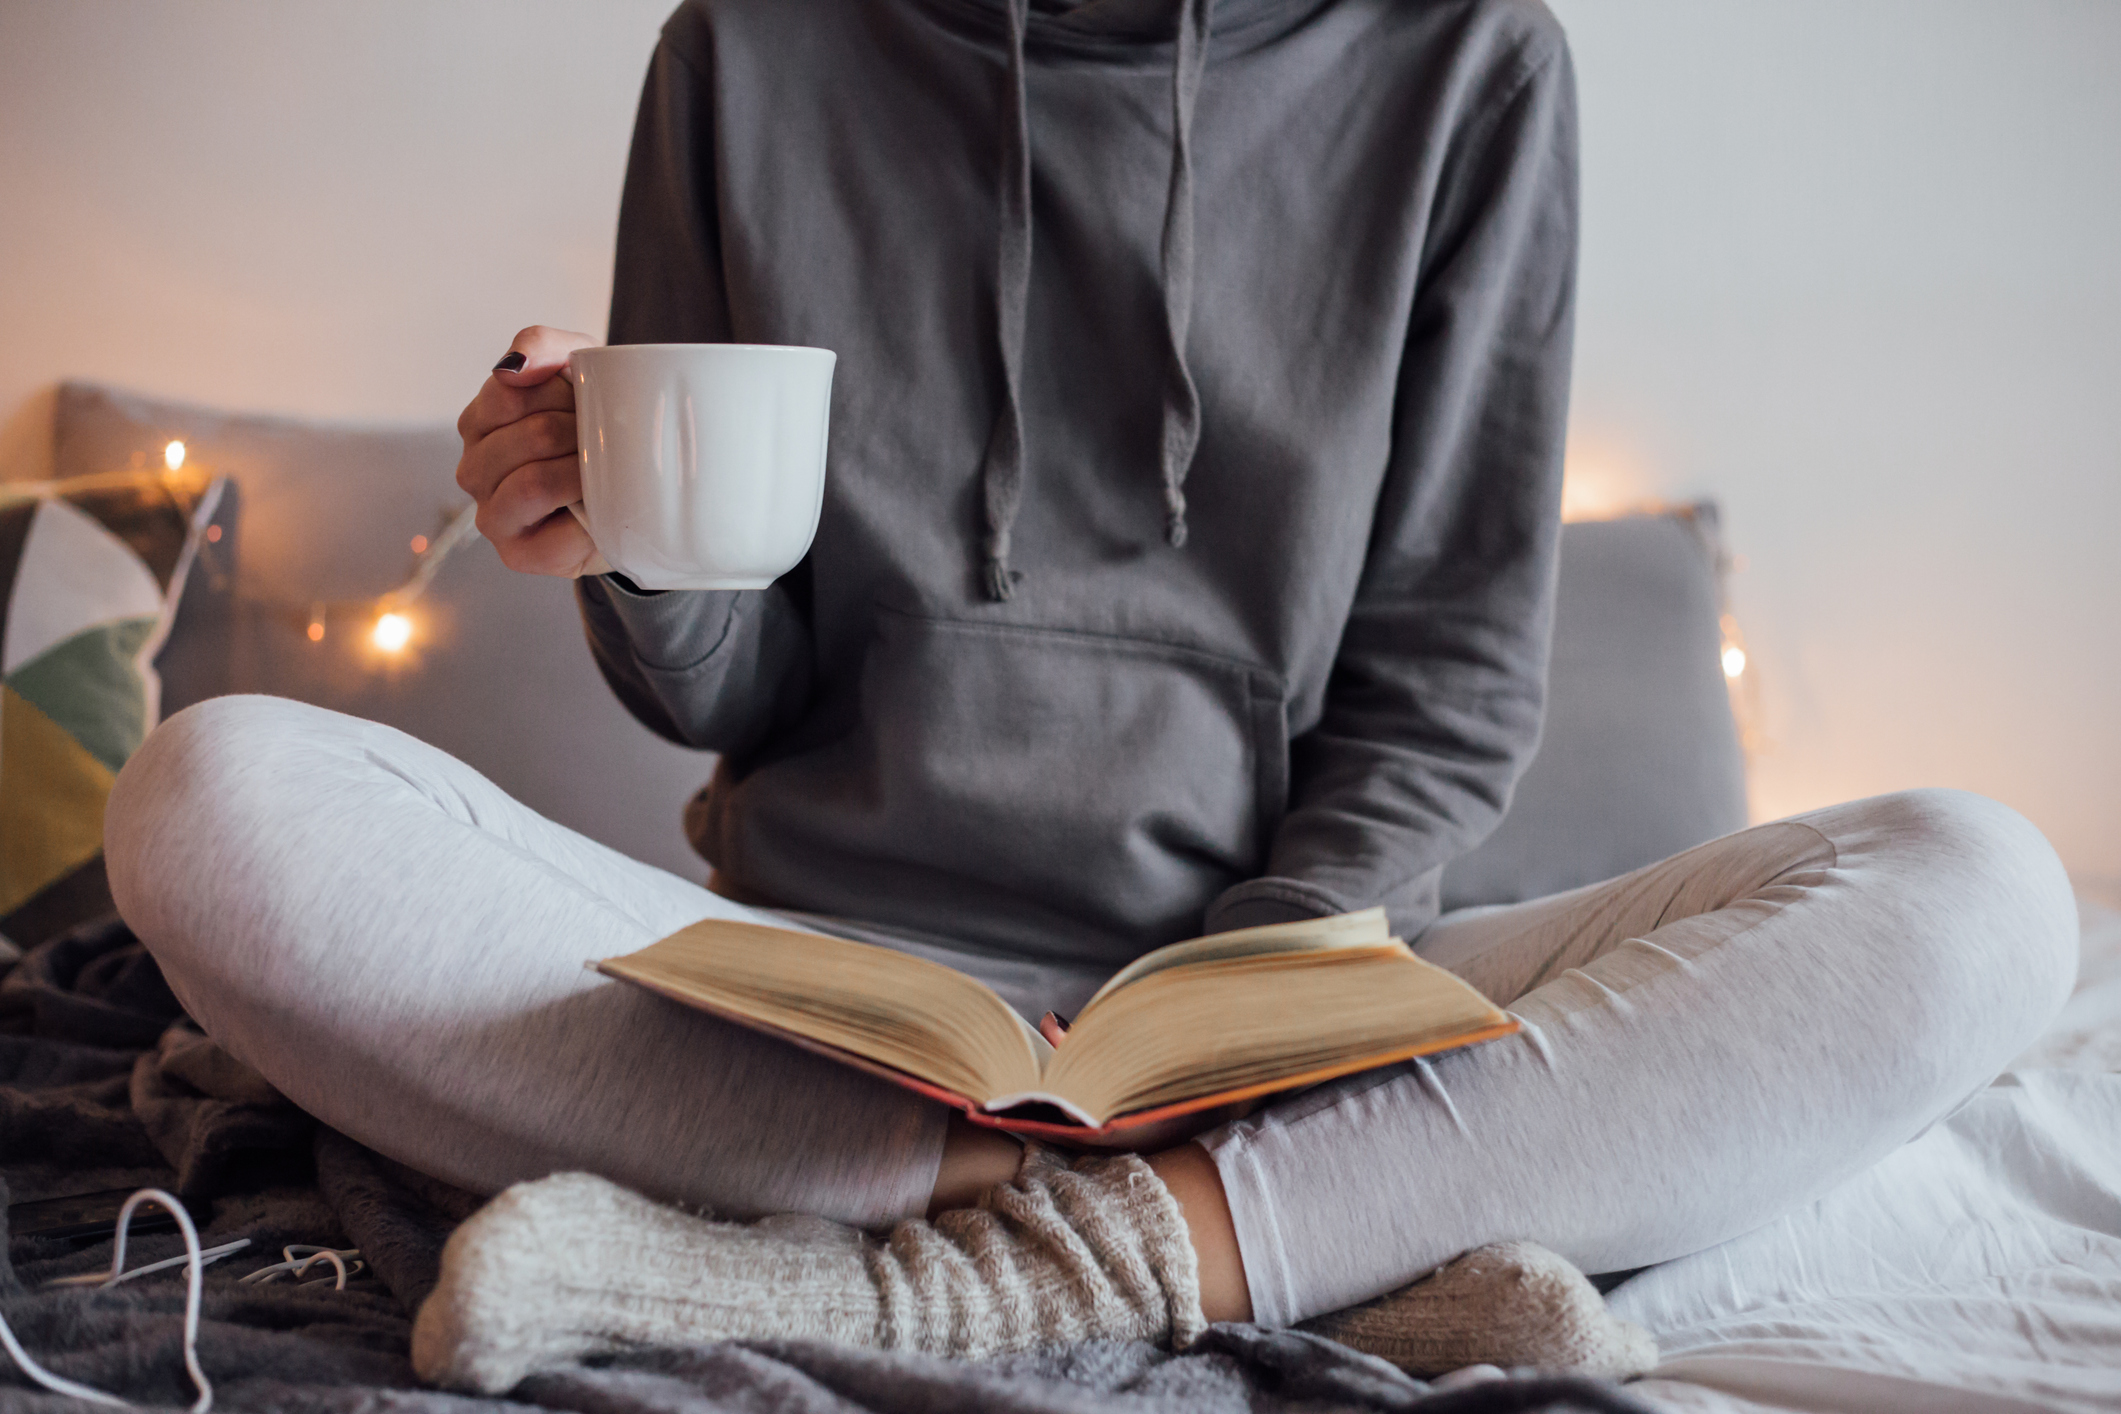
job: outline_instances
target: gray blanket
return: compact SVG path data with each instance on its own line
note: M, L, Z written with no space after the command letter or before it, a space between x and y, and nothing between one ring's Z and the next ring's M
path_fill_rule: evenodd
M407 1170L308 1119L191 1026L136 939L113 918L40 945L0 978L0 1176L9 1203L148 1184L176 1190L199 1217L207 1246L248 1237L251 1246L207 1269L199 1352L223 1410L563 1410L594 1414L675 1414L679 1411L933 1411L975 1408L1001 1414L1110 1409L1170 1413L1422 1410L1422 1414L1490 1414L1520 1410L1641 1411L1612 1384L1516 1372L1510 1379L1438 1392L1382 1363L1305 1334L1225 1324L1183 1356L1139 1344L1102 1344L975 1364L799 1343L741 1342L634 1354L530 1378L503 1399L470 1399L422 1389L408 1364L409 1317L435 1281L443 1239L481 1200ZM147 1405L187 1407L192 1397L181 1357L182 1268L105 1290L44 1287L52 1277L108 1268L111 1247L10 1235L0 1267L0 1312L32 1355L60 1375ZM293 1242L360 1248L369 1267L347 1286L238 1283ZM0 1409L92 1408L39 1390L0 1355ZM128 1266L183 1253L174 1233L134 1238Z

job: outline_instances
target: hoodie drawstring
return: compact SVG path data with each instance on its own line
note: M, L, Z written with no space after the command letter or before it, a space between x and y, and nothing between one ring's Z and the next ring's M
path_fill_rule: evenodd
M1172 90L1174 139L1170 182L1161 246L1161 271L1169 348L1162 409L1160 464L1166 513L1166 539L1173 548L1183 547L1187 538L1185 482L1198 443L1200 428L1199 398L1185 358L1193 289L1194 259L1191 134L1193 112L1206 61L1209 20L1209 0L1182 0L1175 49Z
M984 524L982 579L988 599L999 602L1010 599L1016 577L1008 565L1012 525L1021 499L1025 457L1021 402L1021 367L1031 264L1030 158L1024 48L1029 0L1005 0L1008 20L1008 92L1000 138L999 244L996 295L996 325L1004 378L1003 403L989 439L982 471Z
M1031 172L1025 63L1029 0L1004 0L1008 26L1007 92L999 138L999 234L995 309L1004 385L1003 401L985 452L981 475L983 524L981 582L991 601L1008 601L1021 575L1009 567L1012 525L1021 502L1026 462L1021 389L1021 373L1032 256ZM1160 277L1164 296L1167 352L1160 425L1159 464L1165 511L1164 539L1174 548L1183 547L1187 537L1185 483L1199 440L1199 398L1184 356L1193 291L1194 245L1191 146L1192 117L1207 58L1211 0L1179 0L1172 78L1173 159L1160 247Z

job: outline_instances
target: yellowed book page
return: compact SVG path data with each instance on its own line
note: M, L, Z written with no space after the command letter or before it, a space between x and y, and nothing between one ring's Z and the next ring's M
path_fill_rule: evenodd
M996 1094L1026 1091L1040 1084L1044 1042L986 986L941 964L865 943L748 923L710 919L694 924L629 955L595 963L596 969L706 1010L754 1021L861 1055L982 1103Z
M1168 945L1144 955L1108 980L1084 1007L1085 1014L1107 995L1155 973L1190 964L1251 956L1314 952L1337 948L1374 946L1391 941L1385 909L1378 907L1350 913L1230 931Z
M1159 972L1141 979L1083 1013L1048 1065L1044 1089L1096 1123L1137 1110L1320 1071L1342 1063L1488 1031L1509 1018L1462 980L1413 956L1403 943L1392 941L1382 946L1222 959Z

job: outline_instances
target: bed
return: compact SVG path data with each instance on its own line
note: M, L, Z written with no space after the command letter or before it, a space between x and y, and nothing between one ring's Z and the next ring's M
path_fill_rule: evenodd
M2066 1010L2004 1075L1918 1139L1816 1203L1735 1241L1636 1275L1608 1295L1615 1309L1657 1334L1663 1363L1633 1391L1661 1409L1718 1414L1789 1410L1818 1414L2007 1414L2121 1409L2121 912L2080 894L2084 946L2079 985Z
M1733 1243L1608 1282L1614 1308L1658 1335L1662 1366L1626 1388L1535 1375L1435 1389L1314 1337L1225 1326L1185 1357L1116 1345L972 1366L786 1344L655 1352L531 1380L503 1402L420 1392L405 1360L409 1313L432 1284L441 1240L479 1200L400 1169L308 1120L188 1025L146 954L111 915L93 858L1 923L26 955L0 950L0 1173L12 1202L152 1183L176 1190L206 1218L205 1241L250 1243L209 1270L200 1351L226 1409L924 1409L1359 1410L1988 1411L2121 1409L2121 898L2084 896L2084 974L2071 1006L2005 1075L1890 1159L1816 1203ZM158 659L165 709L229 690L269 690L392 723L459 754L537 809L643 859L696 872L675 827L684 792L706 767L628 721L588 665L565 587L509 575L477 540L427 570L411 652L381 659L358 631L382 593L406 582L450 522L454 441L446 429L353 429L225 414L70 384L59 395L53 464L63 478L142 464L175 438L231 485L191 508L194 557ZM1624 871L1745 823L1744 760L1720 668L1721 548L1711 505L1567 527L1547 739L1500 831L1445 878L1449 906L1528 898ZM166 1274L100 1292L46 1285L109 1263L109 1247L11 1235L0 1275L0 1316L57 1371L150 1404L189 1405L179 1339L182 1281ZM240 1282L291 1242L360 1249L362 1266L344 1288ZM0 1407L61 1405L0 1368ZM167 1233L138 1241L135 1261L162 1260L180 1249Z
M545 1408L637 1414L670 1409L903 1410L1338 1410L1625 1409L1976 1414L2121 1409L2121 912L2086 899L2084 975L2071 1006L2015 1067L1920 1139L1811 1207L1721 1247L1633 1275L1609 1293L1615 1308L1657 1334L1664 1359L1655 1373L1624 1388L1532 1377L1439 1391L1312 1337L1225 1326L1185 1358L1138 1346L1109 1346L970 1366L782 1343L657 1352L531 1381L506 1400L467 1400L418 1391L404 1353L411 1310L433 1282L442 1239L479 1200L416 1176L305 1120L190 1030L132 937L112 919L43 944L0 981L0 1163L15 1198L155 1183L192 1195L208 1246L247 1237L250 1247L210 1269L201 1350L223 1409L444 1410ZM173 1274L102 1292L46 1288L50 1279L107 1267L110 1247L12 1237L0 1276L0 1315L55 1372L156 1405L188 1405L178 1340L183 1284ZM290 1242L360 1249L367 1265L347 1287L241 1284ZM45 1399L14 1374L0 1375L0 1407L37 1408ZM134 1263L177 1256L179 1240L165 1233L136 1241Z

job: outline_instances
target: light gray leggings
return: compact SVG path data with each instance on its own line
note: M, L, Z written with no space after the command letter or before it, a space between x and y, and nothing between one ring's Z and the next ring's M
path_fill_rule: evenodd
M1257 1320L1281 1325L1389 1290L1472 1246L1517 1236L1539 1240L1592 1272L1632 1268L1701 1249L1773 1219L1906 1142L1989 1080L2061 1004L2075 972L2076 918L2060 863L2039 833L2009 809L1964 793L1923 791L1860 801L1745 831L1618 879L1540 901L1446 916L1418 941L1420 953L1464 976L1526 1023L1519 1036L1311 1091L1208 1137L1234 1212ZM184 711L156 731L118 779L105 828L111 881L122 911L208 1033L330 1126L423 1171L481 1191L562 1169L591 1169L651 1194L738 1217L794 1209L872 1226L923 1209L937 1172L946 1112L881 1082L583 971L584 960L629 951L700 917L761 915L546 821L449 756L391 729L273 698L227 698Z

